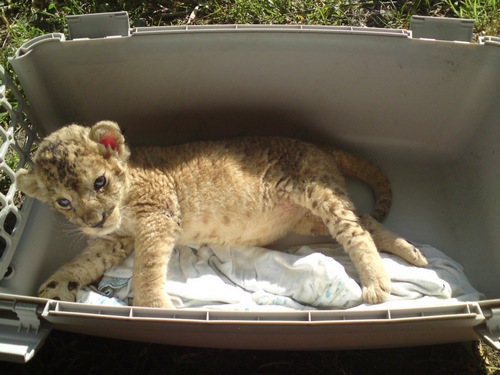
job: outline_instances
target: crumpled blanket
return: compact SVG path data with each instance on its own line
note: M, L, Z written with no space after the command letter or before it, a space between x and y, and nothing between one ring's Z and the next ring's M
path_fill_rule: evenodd
M297 247L284 252L255 247L247 248L221 248L176 246L169 264L166 286L167 292L177 308L192 308L232 310L262 310L271 311L321 309L338 309L376 307L408 307L426 304L440 304L444 302L477 301L484 297L470 285L460 264L438 250L428 245L416 245L428 259L429 265L424 268L417 267L392 254L381 253L382 259L392 281L392 288L388 301L378 305L368 305L363 302L357 273L349 257L338 243ZM133 296L131 281L133 265L133 253L123 263L108 270L97 285L84 288L78 294L76 302L111 305L131 305Z

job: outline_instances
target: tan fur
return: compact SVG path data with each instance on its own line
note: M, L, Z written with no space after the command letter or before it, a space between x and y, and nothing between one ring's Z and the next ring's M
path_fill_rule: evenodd
M367 181L375 191L377 199L373 216L380 220L386 215L391 203L390 185L379 168L364 160L331 148L286 138L245 138L215 142L202 142L165 148L134 148L131 155L117 124L103 120L91 128L75 125L62 128L49 136L40 144L32 171L20 170L17 175L17 186L27 194L49 203L92 238L87 248L72 261L62 267L41 286L39 293L42 297L74 301L78 289L98 279L106 269L118 263L135 249L134 284L134 305L157 307L173 307L163 287L169 257L175 244L205 244L219 246L265 245L277 240L290 231L311 235L328 233L346 249L359 273L365 301L375 303L383 301L390 290L390 281L382 264L377 249L394 253L416 265L426 265L425 258L409 243L388 231L370 216L358 218L345 190L343 173Z

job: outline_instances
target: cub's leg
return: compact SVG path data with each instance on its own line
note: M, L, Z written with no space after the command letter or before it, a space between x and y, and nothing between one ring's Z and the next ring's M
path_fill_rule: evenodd
M390 281L374 242L369 232L362 227L354 211L354 207L337 178L324 174L319 177L317 173L315 177L308 180L296 181L288 180L285 185L285 190L290 192L289 196L295 203L308 209L315 215L321 218L328 229L329 233L342 245L350 257L358 272L362 286L364 301L371 303L379 303L385 300L390 289Z
M381 251L394 254L404 259L411 264L418 266L425 266L428 264L423 254L406 240L390 231L382 224L369 215L362 215L359 220L363 228L369 231L378 250ZM320 235L328 235L329 233L321 218L308 211L304 216L295 226L292 230L296 234L313 236Z
M67 301L75 301L78 290L100 278L106 270L124 260L130 253L133 249L134 241L131 237L119 237L111 239L109 237L90 240L88 246L71 261L60 268L41 285L38 292L39 296L44 298Z
M134 259L133 281L134 295L134 306L140 306L166 308L174 308L172 301L168 296L165 289L165 278L167 274L167 266L173 250L175 242L180 232L180 228L179 221L172 220L172 216L163 212L150 212L152 213L138 214L136 217L138 224L138 232L136 236Z

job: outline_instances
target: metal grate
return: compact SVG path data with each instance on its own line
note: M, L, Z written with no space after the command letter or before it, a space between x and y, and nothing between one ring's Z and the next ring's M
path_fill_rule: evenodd
M33 125L29 122L30 110L20 92L4 69L0 65L0 280L9 277L13 272L11 262L29 211L29 201L16 189L15 180L15 172L20 168L31 165L30 154L35 150L37 137Z

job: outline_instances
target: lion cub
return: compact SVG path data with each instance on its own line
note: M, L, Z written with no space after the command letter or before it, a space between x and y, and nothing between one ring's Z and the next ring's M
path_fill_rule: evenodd
M373 219L383 220L391 204L391 191L387 179L378 167L366 161L336 149L286 138L266 137L195 143L163 148L133 148L131 153L117 124L109 121L101 121L90 128L77 125L64 127L45 138L37 150L32 170L18 170L17 185L26 194L48 203L90 237L89 245L73 260L59 269L40 287L39 296L74 302L78 289L98 279L107 269L123 260L134 249L134 305L169 308L173 306L164 286L169 257L175 244L204 244L216 246L268 245L291 231L301 234L329 234L345 247L359 274L365 302L378 303L384 300L390 290L390 282L377 249L395 253L415 265L426 265L426 259L409 243L389 232ZM377 200L372 216L357 217L344 187L344 174L354 176L368 183L375 191Z

